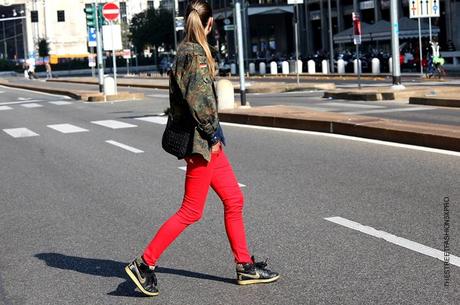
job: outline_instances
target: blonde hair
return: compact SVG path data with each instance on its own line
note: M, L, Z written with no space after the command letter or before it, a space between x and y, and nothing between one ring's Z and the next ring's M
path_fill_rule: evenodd
M203 0L193 0L188 6L186 12L186 26L185 24L186 33L183 42L193 42L197 43L201 45L205 52L210 72L212 77L214 77L216 71L215 68L215 61L212 55L209 45L207 41L207 36L205 32L205 28L209 20L212 16L212 11L208 3Z

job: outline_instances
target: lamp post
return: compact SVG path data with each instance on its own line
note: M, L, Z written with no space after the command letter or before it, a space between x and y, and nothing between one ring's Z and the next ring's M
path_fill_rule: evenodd
M3 56L5 59L8 58L7 51L6 34L5 33L5 22L6 21L2 20L2 35L3 39L4 51ZM4 16L6 15L2 14L2 19L6 17Z

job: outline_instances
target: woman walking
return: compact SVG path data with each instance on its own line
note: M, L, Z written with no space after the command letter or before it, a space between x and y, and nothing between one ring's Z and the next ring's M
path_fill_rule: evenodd
M213 23L212 12L208 3L203 0L194 0L188 6L186 12L186 36L178 48L176 58L170 76L170 109L172 117L191 121L194 131L190 152L185 158L187 165L185 184L185 192L181 208L163 224L143 253L127 266L125 270L136 285L145 294L151 296L158 295L157 282L154 270L158 260L167 247L189 226L201 218L210 185L223 202L224 208L225 227L236 265L237 283L241 285L275 282L280 275L267 269L267 262L257 262L250 256L247 246L242 213L243 207L243 196L232 168L223 149L225 139L218 119L216 97L213 83L216 65L206 38L212 29Z

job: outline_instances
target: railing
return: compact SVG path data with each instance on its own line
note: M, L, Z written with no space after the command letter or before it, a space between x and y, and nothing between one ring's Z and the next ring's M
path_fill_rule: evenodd
M449 52L441 52L441 56L445 59L445 62L444 67L447 69L459 69L460 71L460 51L453 51Z

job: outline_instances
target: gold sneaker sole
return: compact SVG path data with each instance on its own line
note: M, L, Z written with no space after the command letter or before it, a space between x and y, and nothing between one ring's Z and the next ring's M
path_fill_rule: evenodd
M159 292L154 292L156 293L149 292L143 288L143 287L137 278L129 268L127 265L125 268L125 271L141 292L148 296L155 296L159 295Z
M266 283L270 283L275 281L279 279L280 277L280 275L277 276L269 279L260 279L242 280L237 280L237 284L240 285L248 285L253 284Z

